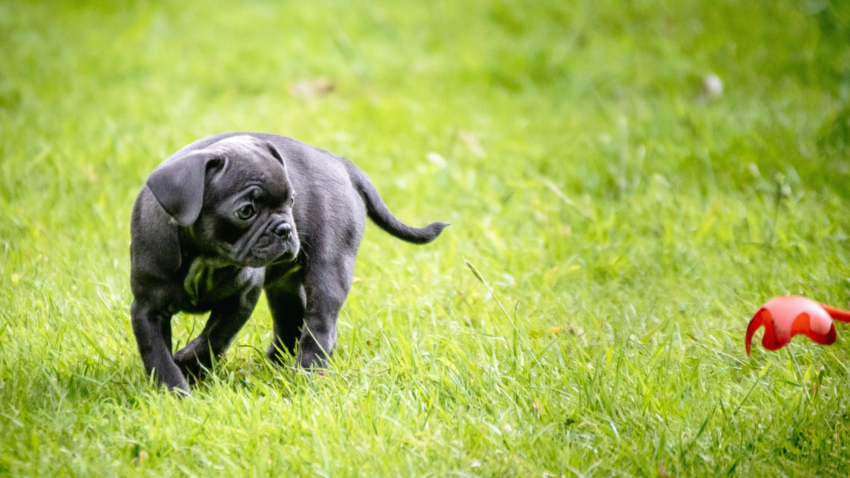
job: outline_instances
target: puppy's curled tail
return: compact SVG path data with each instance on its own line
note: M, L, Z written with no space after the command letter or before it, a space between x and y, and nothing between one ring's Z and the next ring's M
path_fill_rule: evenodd
M363 199L367 209L367 215L372 221L385 231L397 238L416 244L428 244L438 237L444 228L450 224L442 222L435 222L423 228L414 228L402 222L391 213L366 174L350 162L344 161L355 188Z

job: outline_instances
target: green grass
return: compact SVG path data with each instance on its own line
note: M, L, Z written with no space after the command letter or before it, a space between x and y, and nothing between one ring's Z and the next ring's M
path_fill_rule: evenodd
M198 476L846 476L850 470L850 328L838 325L838 343L824 348L799 338L781 352L744 354L744 327L759 305L774 295L801 294L838 307L850 303L850 9L844 1L635 1L312 2L112 3L0 1L0 476ZM434 244L418 247L397 241L370 224L358 257L355 284L340 317L340 338L331 370L319 377L272 366L261 356L270 340L271 321L264 299L217 371L182 401L147 383L129 325L129 219L133 201L150 170L182 145L214 133L241 130L274 132L294 137L348 157L368 172L394 213L415 226L442 219L453 224ZM289 94L291 83L321 77L335 81L336 92L306 100ZM205 318L182 315L175 320L175 341L185 343ZM708 97L701 83L712 72L726 84L722 97Z

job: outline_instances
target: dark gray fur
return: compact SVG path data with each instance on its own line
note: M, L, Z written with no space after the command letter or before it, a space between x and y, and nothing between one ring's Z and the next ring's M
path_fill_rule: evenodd
M156 168L137 198L132 215L131 282L134 301L131 308L132 324L146 372L171 389L188 392L187 378L196 378L224 353L251 314L264 288L273 318L274 337L266 356L279 362L283 353L297 353L297 361L303 368L322 367L337 343L336 319L351 286L356 255L368 215L380 227L399 239L423 245L435 239L447 224L435 223L420 229L407 226L390 213L365 173L348 161L323 150L289 138L264 133L228 133L209 137L186 146ZM203 331L184 348L171 355L171 317L179 311L211 314ZM257 215L246 221L235 215L240 207L244 217L250 209L245 204L252 204ZM253 200L245 195L254 190Z

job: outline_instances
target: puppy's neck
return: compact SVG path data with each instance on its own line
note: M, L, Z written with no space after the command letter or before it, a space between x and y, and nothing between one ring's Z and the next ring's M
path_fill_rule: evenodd
M242 268L243 266L229 262L221 252L204 245L201 241L197 240L193 226L178 226L178 239L182 263L187 265L202 259L206 267L221 268L229 267Z
M188 259L190 260L203 254L198 244L192 226L178 226L178 239L180 248L181 256L184 260Z

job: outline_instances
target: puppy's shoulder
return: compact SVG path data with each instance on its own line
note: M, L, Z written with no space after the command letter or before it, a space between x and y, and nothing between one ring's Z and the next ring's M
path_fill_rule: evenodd
M167 214L158 202L146 184L134 204L131 222L131 273L134 279L143 276L150 276L162 278L170 277L177 272L181 264L181 256L178 235L178 226L174 219Z

